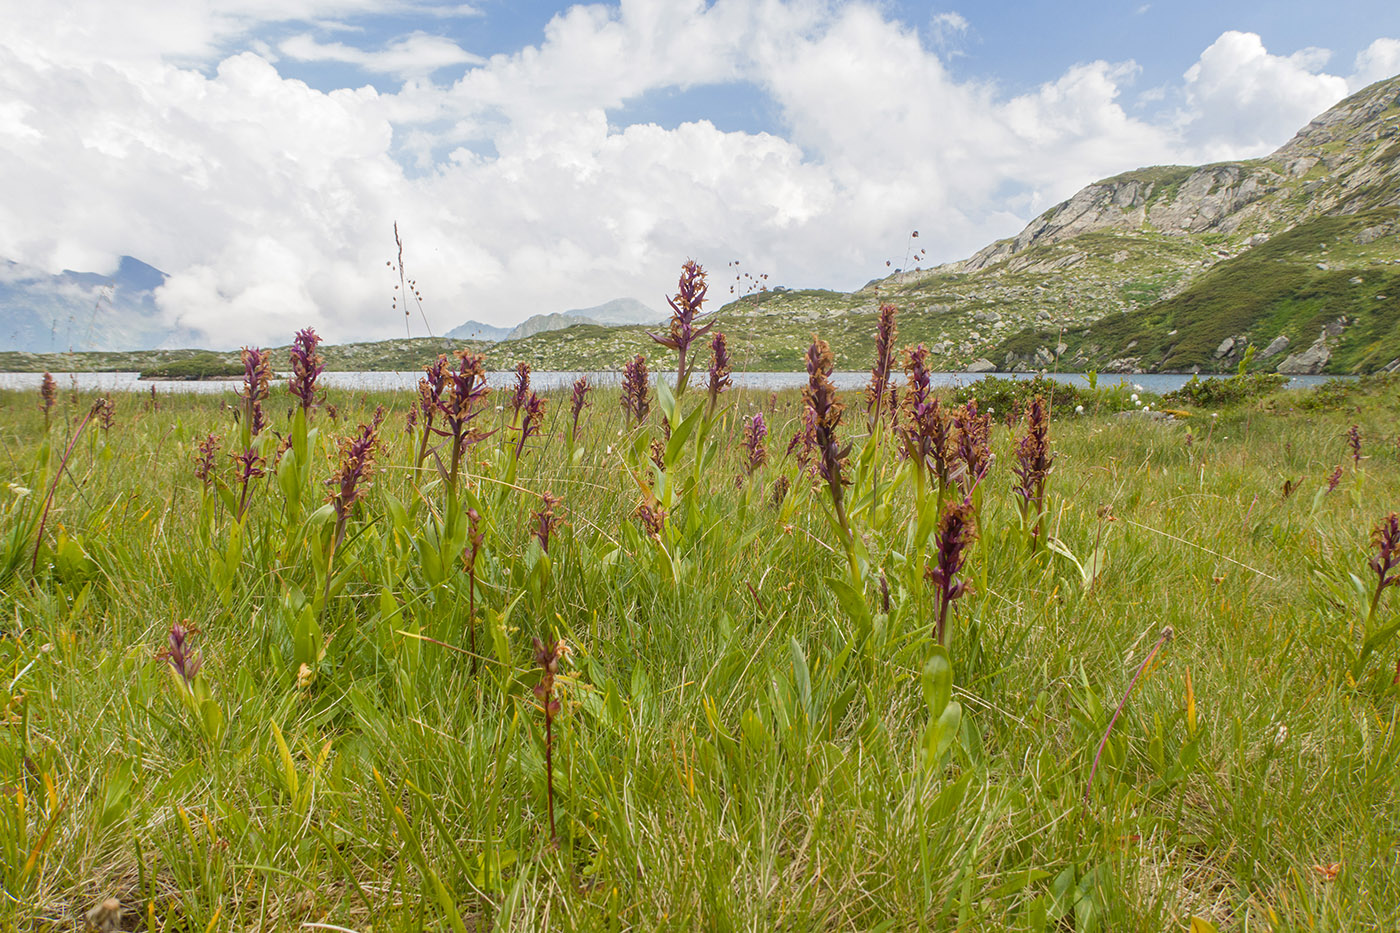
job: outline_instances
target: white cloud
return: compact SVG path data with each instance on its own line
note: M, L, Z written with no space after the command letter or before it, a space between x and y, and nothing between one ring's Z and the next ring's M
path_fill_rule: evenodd
M1347 79L1321 72L1331 54L1327 50L1308 48L1287 56L1270 54L1257 34L1229 31L1221 35L1184 74L1184 103L1177 120L1187 142L1216 160L1264 154L1282 141L1279 137L1299 128L1347 94Z
M966 18L956 11L946 11L933 14L930 19L930 37L934 45L941 50L945 50L962 40L969 32L970 24Z
M426 76L441 68L453 66L481 64L485 59L468 52L449 39L417 32L393 42L381 50L370 51L340 43L321 43L309 34L300 34L280 42L278 49L282 55L298 61L333 62L352 64L372 72L397 75L405 78Z
M348 31L325 43L304 32L276 44L281 57L345 62L407 79L396 94L365 88L325 93L279 75L266 45L262 54L219 51L260 22L350 21L370 0L244 0L237 6L136 4L126 24L100 4L60 26L32 15L0 36L0 101L0 105L1 256L41 267L109 270L121 253L134 255L172 273L158 300L172 322L202 329L213 344L282 340L309 323L335 341L403 334L403 319L390 312L392 223L403 230L406 262L438 333L469 318L498 323L629 294L659 306L687 256L717 270L736 257L781 284L852 287L879 273L916 227L933 260L964 256L1095 178L1144 164L1263 154L1345 93L1347 80L1325 74L1321 52L1273 56L1256 36L1227 32L1168 93L1177 103L1167 120L1124 109L1138 70L1132 62L1084 62L1025 94L1009 97L992 84L954 79L920 35L871 4L802 0L637 0L570 8L550 21L540 44L478 64L447 87L426 79L434 67L474 64L460 45L420 33L376 49ZM610 114L647 92L735 80L761 87L780 115L781 134L724 132L705 121L609 128ZM1385 66L1393 48L1378 42L1356 61L1357 75Z
M1354 64L1354 73L1349 79L1349 84L1352 90L1358 90L1374 82L1395 76L1400 73L1400 39L1390 38L1378 38L1365 49L1357 54Z

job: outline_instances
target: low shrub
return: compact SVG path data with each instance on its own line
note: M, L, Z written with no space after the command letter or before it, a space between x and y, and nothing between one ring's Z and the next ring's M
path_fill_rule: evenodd
M1271 394L1287 384L1289 377L1276 374L1251 374L1226 378L1208 378L1204 380L1194 377L1180 388L1164 395L1163 402L1173 405L1180 404L1203 408L1221 408L1235 405Z

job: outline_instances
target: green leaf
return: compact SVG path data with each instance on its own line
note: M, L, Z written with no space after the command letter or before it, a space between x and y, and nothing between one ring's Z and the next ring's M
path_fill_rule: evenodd
M812 691L809 668L802 647L795 637L791 637L789 646L795 683L797 687L803 710L810 720L812 711Z
M668 469L676 463L689 438L700 422L704 414L704 406L699 406L675 428L667 444L663 459ZM658 385L663 385L665 380L658 380Z
M676 414L677 402L672 390L666 381L664 374L658 374L655 383L655 388L658 405L668 421L674 426L677 422Z
M947 649L940 645L935 645L922 673L922 685L924 697L931 717L939 717L951 701L953 681L953 669Z
M828 577L825 581L827 586L848 618L856 625L859 631L868 631L872 624L872 618L863 594L858 591L847 580L836 577Z
M934 767L938 765L956 737L961 723L961 705L956 702L949 702L938 717L930 722L924 736L925 766Z
M282 732L275 722L270 722L271 730L278 749L283 771L283 776L285 787L294 800L297 796L299 785L299 780L290 751Z

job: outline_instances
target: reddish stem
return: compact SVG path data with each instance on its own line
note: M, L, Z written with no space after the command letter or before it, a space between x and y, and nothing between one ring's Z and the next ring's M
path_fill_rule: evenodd
M31 576L37 572L37 562L49 511L51 506L58 482L65 470L69 459L81 434L98 409L94 406L84 418L73 435L63 455L47 493L35 544L31 566Z
M1085 791L1085 803L1090 802L1090 793L1101 756L1115 724L1126 705L1127 701L1140 677L1162 648L1175 635L1172 626L1167 626L1162 632L1156 644L1139 667L1118 705L1102 738L1093 761L1089 778Z

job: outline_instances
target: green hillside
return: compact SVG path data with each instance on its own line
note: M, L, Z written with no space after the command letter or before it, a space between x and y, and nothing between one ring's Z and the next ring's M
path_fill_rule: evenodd
M1304 223L1212 268L1176 296L1144 308L1103 318L1083 329L1064 333L1048 328L1026 328L997 347L997 360L1032 361L1039 348L1064 343L1060 365L1075 368L1123 368L1126 363L1147 370L1231 371L1249 343L1262 352L1281 336L1287 339L1287 348L1262 359L1256 355L1255 369L1272 372L1291 354L1307 348L1328 329L1329 358L1322 371L1334 373L1370 372L1400 359L1400 236L1400 211L1378 210L1347 216L1318 218ZM1217 352L1229 338L1236 344L1224 353Z

